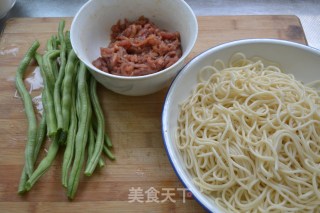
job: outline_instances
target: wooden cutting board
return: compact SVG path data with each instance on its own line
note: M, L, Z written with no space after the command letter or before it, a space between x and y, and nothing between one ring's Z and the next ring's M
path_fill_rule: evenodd
M168 88L151 95L140 97L130 97L119 95L109 91L101 86L98 89L106 120L106 128L110 135L114 145L113 151L116 156L116 161L112 162L107 160L105 167L99 170L91 177L82 177L76 198L73 202L68 201L60 179L62 154L59 154L50 170L45 174L28 194L21 196L17 194L17 188L24 161L24 151L26 139L27 123L21 99L15 97L16 91L14 81L15 73L19 62L33 41L37 39L42 43L40 51L43 51L45 42L51 35L56 33L60 18L18 18L7 21L5 29L0 41L0 178L0 212L121 212L204 212L203 208L187 193L183 196L183 187L173 170L166 155L161 133L161 112L166 93ZM198 17L199 29L198 41L188 59L211 47L232 40L248 38L276 38L306 44L305 36L298 17L292 16L219 16L217 17ZM138 192L139 188L142 195L140 201L129 202L131 199L130 190ZM158 202L147 202L150 197L150 188L158 192ZM73 18L65 18L68 28ZM35 69L34 64L28 68L29 73ZM171 199L166 200L167 190L171 195Z

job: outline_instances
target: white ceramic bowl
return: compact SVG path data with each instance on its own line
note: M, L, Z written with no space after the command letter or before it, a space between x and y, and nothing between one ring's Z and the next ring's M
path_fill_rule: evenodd
M16 2L16 0L0 0L0 19L6 16L8 12L9 12Z
M74 19L71 26L71 39L72 45L77 55L86 65L97 80L107 88L117 93L128 95L144 95L153 93L163 88L178 72L184 66L184 62L194 45L197 37L198 27L196 18L190 7L182 0L90 0L79 10ZM168 68L156 73L144 76L129 77L125 76L118 76L103 72L92 65L92 61L100 56L100 47L106 47L110 41L110 28L119 20L126 18L129 20L135 20L143 15L148 18L160 28L170 31L176 31L180 32L182 49L183 53L181 58L174 64Z
M307 46L286 41L269 39L250 39L231 42L214 47L202 53L190 61L179 73L173 82L168 92L163 109L162 122L163 139L169 159L177 175L188 190L189 189L202 206L211 212L221 212L210 198L201 192L193 182L191 177L175 144L175 139L174 135L177 128L177 121L179 113L179 109L178 105L190 95L192 90L197 83L197 79L198 71L203 67L207 65L211 65L214 60L221 59L227 62L231 55L237 52L241 52L245 53L247 57L257 56L274 61L279 63L284 72L293 74L297 79L306 83L320 79L320 51Z

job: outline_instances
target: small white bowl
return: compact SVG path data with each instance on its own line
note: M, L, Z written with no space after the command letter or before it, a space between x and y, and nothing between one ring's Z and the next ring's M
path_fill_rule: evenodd
M235 52L242 52L248 57L259 56L266 59L279 63L284 72L295 75L296 79L306 83L320 79L319 71L320 69L320 51L316 49L303 45L287 41L271 39L250 39L231 42L214 47L200 54L190 61L179 73L173 82L168 92L164 105L162 115L162 130L163 138L168 157L177 175L184 185L191 191L193 195L203 207L212 212L222 212L209 197L201 192L198 187L194 184L191 176L185 166L179 151L175 144L175 132L177 128L177 121L179 114L179 104L192 94L191 92L195 87L197 83L197 76L200 69L207 65L211 65L214 60L220 59L226 62Z
M162 89L178 72L183 67L185 59L190 52L194 45L198 34L198 27L196 18L192 10L184 0L90 0L79 10L74 19L71 26L71 39L72 45L77 55L86 65L96 79L98 81L107 88L117 93L136 96L150 94ZM183 56L174 64L170 67L156 73L143 76L137 76L133 77L113 75L102 71L92 65L92 61L100 56L100 48L108 45L110 41L110 32L111 26L115 24L118 20L123 20L126 18L129 20L136 20L142 15L154 22L159 28L171 31L176 31L180 32Z

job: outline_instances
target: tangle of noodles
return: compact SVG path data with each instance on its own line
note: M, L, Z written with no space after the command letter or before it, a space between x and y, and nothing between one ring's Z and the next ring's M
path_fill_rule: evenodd
M231 59L227 67L221 60L215 62L213 66L204 67L199 74L199 82L189 98L181 104L176 140L176 144L181 153L187 168L193 177L194 183L206 194L211 197L220 208L228 212L320 212L320 102L319 91L306 86L294 79L293 75L284 74L277 66L267 65L260 60L246 58L242 53L237 53Z

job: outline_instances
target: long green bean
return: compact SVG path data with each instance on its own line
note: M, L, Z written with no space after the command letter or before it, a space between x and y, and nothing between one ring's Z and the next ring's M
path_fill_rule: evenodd
M62 131L63 127L63 118L62 114L61 97L61 91L62 93L61 86L64 78L65 72L66 60L66 45L65 40L64 33L63 33L65 25L65 21L63 20L59 22L58 33L59 38L60 42L60 62L61 60L57 81L55 82L54 89L54 103L56 116L57 122L57 131ZM65 135L66 137L67 132L63 131L62 134L62 142Z
M26 192L25 185L28 179L28 176L26 172L26 167L24 166L20 179L18 189L18 193L21 194L25 193Z
M47 42L47 51L50 51L57 50L57 45L58 41L57 43L57 37L54 35L53 34ZM52 71L52 73L55 79L57 79L58 73L58 65L56 61L51 61L51 66L49 71Z
M72 49L72 46L70 38L70 31L66 31L65 36L65 40L67 52L68 55Z
M55 136L49 147L48 152L45 158L43 158L36 170L33 173L25 185L26 190L29 191L39 178L49 169L52 164L53 160L54 160L59 149L59 135Z
M58 49L58 46L60 42L58 37L56 35L52 35L52 45L54 50Z
M88 149L87 161L87 165L85 166L88 166L90 161L89 160L91 159L94 152L95 139L95 135L92 125L91 125L89 130Z
M81 105L80 96L79 92L77 92L76 99L76 113L79 120L81 116Z
M107 132L104 132L104 143L108 148L112 148L113 146L112 142L110 138L110 137ZM93 122L92 124L95 130L97 129L97 122Z
M68 173L74 156L74 152L75 140L77 132L77 123L78 121L76 113L76 88L74 87L73 86L72 93L71 116L70 125L69 127L66 143L66 148L64 154L62 168L62 185L67 188L68 180Z
M103 146L103 151L110 160L115 160L115 158L111 151L110 151L106 145Z
M73 82L75 78L75 73L76 73L75 69L75 65L78 59L74 51L72 49L70 53L71 54L69 54L65 70L65 74L62 87L63 87L62 100L62 106L63 126L63 132L67 132L69 126L70 120L71 99L71 91Z
M44 70L46 73L48 81L48 85L49 89L53 91L55 82L57 77L57 73L58 72L54 71L53 64L53 60L55 60L60 54L60 50L50 50L45 53L43 57L43 66Z
M34 163L36 162L38 155L39 152L46 135L46 129L47 131L46 124L46 119L45 112L43 112L42 116L37 132L37 142L34 150L34 154L33 159L34 157Z
M47 74L44 69L43 60L43 59L40 54L36 53L35 56L36 59L40 68L41 73L43 80L44 86L42 94L42 100L43 98L42 104L43 102L44 112L46 113L46 117L48 132L49 137L53 137L56 134L57 130L57 125L55 113L54 108L54 104L53 100L52 91L50 91L50 89L48 85L49 84L48 82L49 80Z
M101 168L105 166L105 163L102 157L100 156L98 164L99 166L99 168Z
M40 122L39 126L37 130L37 138L34 150L33 157L33 163L34 165L37 159L38 155L38 154L43 143L46 133L46 122L45 115L43 112L42 118ZM25 167L24 167L20 180L18 189L18 193L21 194L25 192L26 192L25 185L28 179L28 178Z
M88 132L90 124L92 111L88 91L88 86L86 80L86 76L87 72L84 63L80 63L80 68L78 72L78 92L80 96L81 110L81 114L77 133L76 137L75 152L75 156L70 174L70 177L68 181L67 192L69 199L73 199L76 193L78 186L82 167L84 163L85 153L85 149L88 137Z
M113 145L109 136L106 132L105 134L105 138L104 136L105 142L105 146L106 144L108 148L112 148L113 146Z
M23 81L23 77L26 71L27 67L34 56L36 52L40 45L39 41L34 41L33 43L26 53L24 57L20 63L16 73L16 87L23 101L28 122L28 137L26 146L25 151L25 162L26 172L29 177L30 177L33 171L33 157L34 147L36 142L36 138L37 126L35 114L33 108L32 100L31 97L26 88Z
M47 51L51 51L54 50L53 46L52 37L52 35L47 41L46 45Z
M104 133L105 125L103 113L101 108L100 105L96 90L96 86L97 84L95 79L91 75L90 82L89 93L90 95L93 111L95 115L96 120L97 120L96 124L97 124L95 147L94 148L94 152L90 159L89 160L88 158L89 162L85 170L85 175L90 176L91 176L97 165L102 152L103 147L104 143Z

